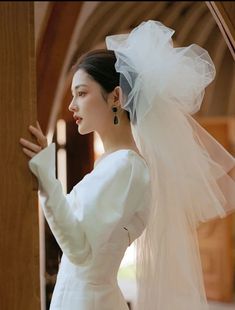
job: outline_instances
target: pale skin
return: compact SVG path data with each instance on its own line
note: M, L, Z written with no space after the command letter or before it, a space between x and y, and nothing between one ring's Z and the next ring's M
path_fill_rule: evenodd
M82 118L82 120L78 125L78 132L83 135L93 132L97 132L103 142L104 152L103 156L114 151L121 149L131 149L139 154L139 152L132 135L130 122L125 111L121 108L122 92L118 85L113 91L108 94L104 94L99 84L95 81L83 70L80 69L74 74L71 89L73 98L68 108L73 114L73 116L78 116ZM32 126L29 126L29 130L35 137L38 143L36 144L23 138L20 138L20 142L23 147L23 151L28 157L32 158L44 148L48 146L46 137L41 130L39 122L38 121L36 127ZM114 114L111 107L117 107L116 115L117 115L119 122L116 126L113 122Z

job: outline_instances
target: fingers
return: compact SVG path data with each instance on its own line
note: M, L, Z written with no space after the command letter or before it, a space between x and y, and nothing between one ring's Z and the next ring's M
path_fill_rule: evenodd
M24 153L31 158L35 156L37 154L25 148L23 148Z
M37 139L39 143L42 147L43 148L47 147L47 139L44 135L38 122L37 123L37 127L39 128L36 128L31 125L30 124L29 129L32 133Z
M40 151L41 151L42 147L31 142L25 139L21 138L20 140L21 144L25 146L29 149L37 153Z
M36 121L37 126L40 131L42 132L42 130L38 121Z
M24 146L23 148L23 152L28 156L31 158L35 156L38 153L44 148L46 148L48 144L46 136L45 137L40 126L39 122L37 120L36 125L37 123L37 128L31 125L29 127L30 132L35 136L38 142L38 144L33 143L23 138L20 138L20 143Z

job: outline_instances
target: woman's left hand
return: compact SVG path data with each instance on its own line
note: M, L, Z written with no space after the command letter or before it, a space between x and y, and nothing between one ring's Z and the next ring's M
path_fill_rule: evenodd
M23 138L20 138L20 143L24 146L23 149L22 149L25 154L31 158L33 157L43 149L47 147L48 145L47 139L45 135L43 133L38 121L37 122L37 128L31 125L29 127L30 132L36 137L38 144L35 144Z

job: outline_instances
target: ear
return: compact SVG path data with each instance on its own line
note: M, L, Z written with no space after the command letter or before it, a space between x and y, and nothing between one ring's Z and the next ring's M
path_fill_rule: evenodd
M117 105L115 106L120 106L121 108L123 101L123 94L122 90L120 86L116 86L112 92L113 100L113 104Z

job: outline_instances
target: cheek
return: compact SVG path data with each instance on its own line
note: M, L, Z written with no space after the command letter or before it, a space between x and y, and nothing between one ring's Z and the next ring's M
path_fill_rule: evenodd
M85 134L96 131L104 131L107 126L107 121L109 118L107 114L107 108L103 107L104 103L100 102L98 103L93 102L90 104L84 105L83 116L84 116L84 120L78 128L80 134Z
M88 103L87 101L86 110L86 115L88 115L89 119L91 119L93 123L93 124L103 122L107 119L109 114L106 102L105 102L101 100L92 100Z

